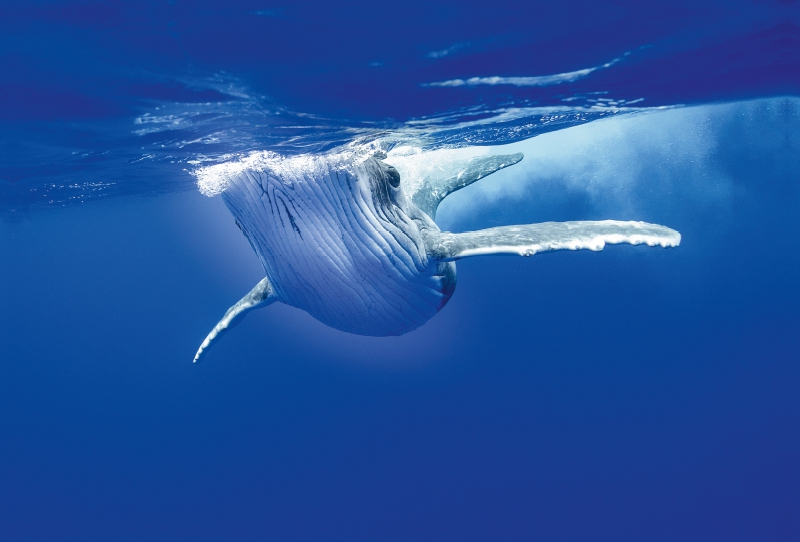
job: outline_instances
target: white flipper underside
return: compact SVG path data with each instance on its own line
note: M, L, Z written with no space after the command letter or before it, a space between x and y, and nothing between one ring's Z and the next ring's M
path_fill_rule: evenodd
M527 256L546 251L587 249L597 251L602 250L606 244L628 243L633 245L644 244L651 246L674 247L679 245L681 238L680 233L664 226L642 222L605 220L595 221L548 222L524 225L499 227L464 233L436 232L429 232L425 239L429 256L440 261L451 261L466 257L494 254L512 254Z
M225 333L229 329L239 323L245 314L253 309L268 305L276 301L272 286L267 278L264 278L246 295L234 305L228 309L223 317L215 326L203 342L197 352L193 362L197 363L204 354L206 350Z

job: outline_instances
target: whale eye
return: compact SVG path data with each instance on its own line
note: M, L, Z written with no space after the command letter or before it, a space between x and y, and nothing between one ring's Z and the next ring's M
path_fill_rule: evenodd
M394 188L399 188L400 184L400 174L393 166L388 165L384 168L389 182Z

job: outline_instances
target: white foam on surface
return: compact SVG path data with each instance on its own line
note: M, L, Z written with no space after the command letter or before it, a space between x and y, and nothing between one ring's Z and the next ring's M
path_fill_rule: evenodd
M573 82L583 78L598 70L610 67L623 59L619 57L601 65L568 72L539 76L527 76L505 77L500 76L482 77L474 77L466 79L455 79L437 82L423 84L423 86L432 87L453 87L487 85L536 86L547 86Z
M255 151L240 157L230 156L231 160L221 163L196 169L192 173L197 179L196 183L201 193L206 196L213 197L222 194L228 188L231 177L236 176L246 171L262 172L268 169L277 172L285 170L298 171L308 171L317 165L317 155L306 154L287 157L271 151ZM334 154L327 155L328 159L339 160L344 165L349 161L366 159L369 155L360 149L347 149Z

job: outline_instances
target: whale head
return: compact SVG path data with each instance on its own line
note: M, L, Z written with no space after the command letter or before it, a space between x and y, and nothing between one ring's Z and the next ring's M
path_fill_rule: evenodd
M428 256L423 238L423 230L439 230L435 223L406 197L400 186L400 176L395 168L374 157L355 158L350 155L330 154L284 158L267 154L238 171L226 171L222 197L259 258L272 285L276 300L304 310L330 327L364 335L399 335L415 329L436 314L452 296L456 285L455 265L451 262L433 260Z

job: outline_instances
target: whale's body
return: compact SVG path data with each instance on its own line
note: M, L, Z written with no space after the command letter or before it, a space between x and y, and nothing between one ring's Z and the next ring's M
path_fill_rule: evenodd
M479 158L453 166L452 170L426 180L413 191L403 191L398 171L378 158L345 153L285 158L262 152L240 162L206 168L199 176L202 190L204 180L213 179L213 191L205 187L205 193L220 193L265 269L266 278L228 311L199 348L195 362L217 338L249 310L277 301L302 309L329 326L352 333L377 336L398 335L412 331L432 318L451 298L456 284L455 260L470 256L500 253L529 255L548 250L586 248L599 251L607 243L622 243L675 246L681 241L678 232L662 226L640 222L603 221L547 223L503 227L458 234L440 231L434 220L438 204L450 193L522 159L522 154Z

